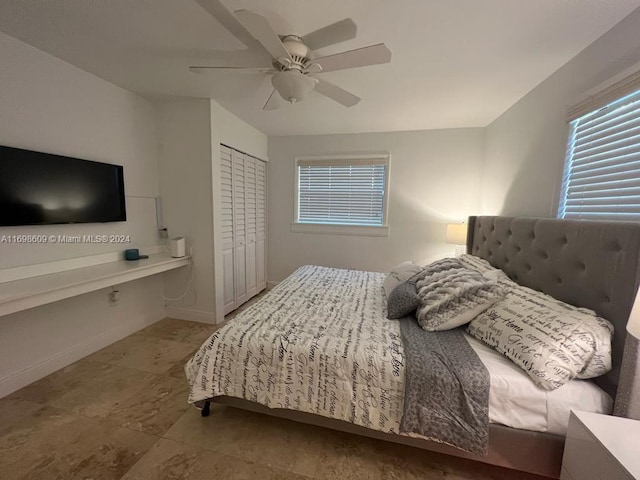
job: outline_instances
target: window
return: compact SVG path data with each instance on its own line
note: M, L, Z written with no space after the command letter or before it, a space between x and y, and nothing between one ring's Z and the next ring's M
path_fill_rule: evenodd
M607 219L640 221L640 89L632 93L581 116L571 122L567 152L558 213L558 218L577 219Z
M347 156L315 158L298 158L296 164L296 211L295 224L321 226L315 231L327 233L353 233L358 230L327 227L332 226L364 227L359 231L373 233L377 227L386 227L386 208L388 169L389 159L388 155Z

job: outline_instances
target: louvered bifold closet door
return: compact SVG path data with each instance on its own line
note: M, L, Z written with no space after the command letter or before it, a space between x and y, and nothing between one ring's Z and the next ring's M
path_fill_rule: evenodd
M245 225L246 231L246 271L247 299L249 299L258 293L257 286L256 253L256 161L253 157L245 156L245 215L246 221Z
M263 291L266 287L266 195L266 162L258 160L256 162L256 264L257 286L258 291Z
M234 246L233 189L233 173L232 150L225 146L221 146L220 159L220 180L221 202L221 219L223 263L224 313L225 315L236 308L235 299L235 286L234 282L235 276L234 269L235 261L234 256L235 250Z
M235 303L237 307L245 303L247 299L246 280L246 211L245 188L245 154L232 150L233 166L233 174L234 224L235 270Z

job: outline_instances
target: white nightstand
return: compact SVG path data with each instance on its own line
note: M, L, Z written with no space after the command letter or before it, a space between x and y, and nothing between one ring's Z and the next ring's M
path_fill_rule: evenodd
M571 411L563 459L561 480L640 480L640 421L617 417L591 413Z

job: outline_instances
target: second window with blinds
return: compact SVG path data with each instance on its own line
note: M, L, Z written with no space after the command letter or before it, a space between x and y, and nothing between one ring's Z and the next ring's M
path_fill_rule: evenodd
M296 232L384 236L388 235L387 217L389 154L378 154L302 157L296 158L295 191L295 215L291 230Z
M558 218L573 219L616 220L640 221L640 71L630 78L594 96L595 100L590 97L584 106L578 106L570 114L570 131L558 212Z

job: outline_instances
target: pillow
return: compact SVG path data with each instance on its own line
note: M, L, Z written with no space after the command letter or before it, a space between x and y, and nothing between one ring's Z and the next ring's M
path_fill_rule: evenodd
M611 369L611 341L613 334L613 325L590 310L569 305L545 294L519 285L507 278L501 277L497 282L509 290L505 298L474 319L467 328L467 332L503 354L523 369L538 386L546 390L556 389L574 378L586 379L602 375Z
M383 282L383 287L387 300L392 292L398 285L405 282L423 269L419 266L410 261L406 261L398 265L392 269Z
M421 278L422 271L416 274L408 280L394 288L389 296L387 304L387 319L399 319L414 313L420 304L420 298L417 292L416 282Z
M387 319L398 319L414 313L417 308L420 304L420 299L417 293L416 282L424 276L423 271L434 264L430 264L423 268L419 266L419 271L403 283L401 283L394 288L388 296L387 307ZM393 269L396 270L404 270L410 265L415 266L412 262L404 262ZM443 260L439 260L432 263L438 263ZM404 276L405 271L401 272Z
M445 259L428 265L422 272L423 276L417 283L418 295L420 299L420 305L417 310L417 319L422 328L429 331L449 330L463 325L488 308L503 296L505 292L495 280L485 278L481 273L467 268L457 259Z
M491 265L488 261L476 256L469 254L463 254L456 258L462 263L462 265L472 270L474 270L484 274L491 272L501 272L501 270L496 268Z
M493 267L488 261L470 254L464 254L456 258L460 260L465 267L480 272L484 277L497 282L499 277L503 277L508 278L507 274L503 270Z

